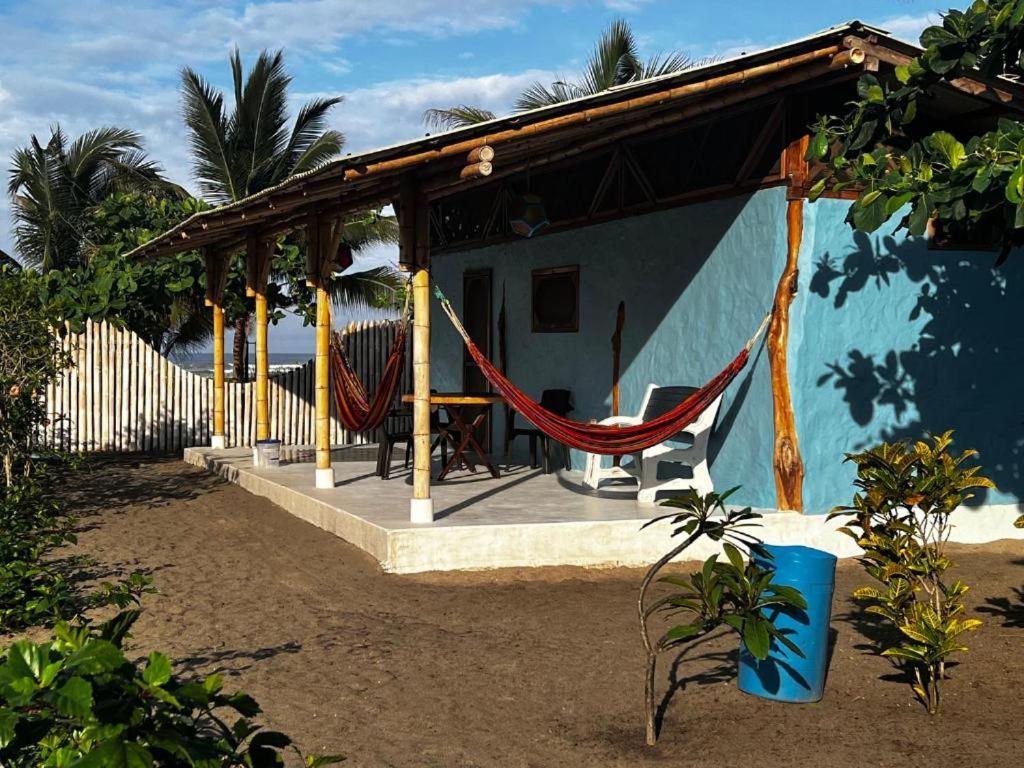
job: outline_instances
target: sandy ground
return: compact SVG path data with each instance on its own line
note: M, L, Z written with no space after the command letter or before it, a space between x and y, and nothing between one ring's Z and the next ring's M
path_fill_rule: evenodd
M847 597L864 580L854 562L840 563L833 626L837 633L825 699L814 705L784 705L744 695L734 685L736 639L726 635L702 642L687 653L678 667L680 686L669 699L659 745L651 750L642 744L642 655L635 625L634 600L640 573L633 570L544 569L416 576L387 576L361 551L264 501L176 460L103 463L68 493L85 514L77 552L91 555L110 573L138 568L153 573L161 594L147 598L134 640L138 654L161 648L179 659L179 670L224 673L229 685L253 693L264 706L266 723L290 733L306 751L347 753L351 767L588 766L1020 766L1024 755L1024 672L1024 542L956 548L960 577L972 585L970 609L987 623L968 640L972 650L951 673L943 715L930 719L885 659L871 653L864 616ZM667 688L668 662L658 680Z

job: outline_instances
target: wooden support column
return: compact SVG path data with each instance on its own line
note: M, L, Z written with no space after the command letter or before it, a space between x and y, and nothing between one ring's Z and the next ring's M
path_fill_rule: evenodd
M400 263L413 270L413 417L413 494L410 505L410 520L414 523L433 523L434 517L430 486L431 477L430 386L430 297L429 210L426 197L409 182L403 184L399 208L400 224Z
M329 223L313 212L308 218L306 231L307 245L307 260L314 271L309 276L309 281L316 289L315 396L314 400L315 418L316 464L315 487L320 488L333 488L335 484L334 470L331 465L330 444L330 399L329 346L331 325L330 298L328 290L333 260L328 253L331 241Z
M808 137L804 136L787 147L785 159L790 181L787 205L787 254L786 263L775 292L772 321L767 336L773 397L774 441L773 463L777 493L777 507L782 510L803 512L802 490L804 467L800 452L788 372L788 347L791 305L798 288L798 262L803 230L805 167L804 155Z
M256 366L255 391L256 440L267 440L270 436L269 400L268 311L266 292L274 243L268 240L261 240L254 235L247 238L247 283L246 294L254 298L255 308Z
M227 256L220 253L204 252L206 271L206 291L205 304L212 309L214 389L211 438L211 448L221 450L226 447L225 416L224 314L223 296L227 273Z

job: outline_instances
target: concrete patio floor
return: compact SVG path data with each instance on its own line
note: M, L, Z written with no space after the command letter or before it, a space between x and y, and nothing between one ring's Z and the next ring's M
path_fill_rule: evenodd
M580 471L545 475L539 470L514 466L496 479L485 473L453 472L445 481L431 485L436 520L429 524L410 523L411 472L402 468L401 452L396 450L389 481L376 477L376 445L340 446L331 451L336 487L322 490L314 488L313 447L284 447L280 468L255 469L250 448L218 450L203 447L185 449L185 461L209 470L297 516L356 545L377 559L385 571L396 573L543 566L639 567L651 564L676 544L667 521L641 529L646 520L669 511L659 506L637 504L634 484L606 487L597 493L582 488ZM768 543L809 545L847 557L860 553L854 542L836 530L842 523L824 516L759 509L763 516L759 536ZM1011 524L1019 513L1015 505L995 505L962 510L954 512L951 541L977 543L1024 536L1024 532ZM717 544L702 540L683 553L685 559L703 559L719 549Z
M254 469L251 449L187 448L184 460L205 467L255 494L265 497L295 515L352 543L374 556L386 571L397 573L557 565L596 566L642 566L654 561L674 544L667 522L641 529L644 522L667 511L659 506L637 504L634 485L611 486L598 493L582 489L580 472L562 472L545 475L539 470L514 466L497 480L486 473L453 472L445 481L431 485L436 519L431 525L410 523L411 472L402 468L401 455L397 450L389 481L375 476L376 445L338 447L331 452L337 482L333 489L319 490L313 487L313 448L284 447L279 469ZM821 517L765 511L765 535L776 543L807 543L846 555L856 554L853 545ZM687 551L688 557L703 558L718 548L708 541Z

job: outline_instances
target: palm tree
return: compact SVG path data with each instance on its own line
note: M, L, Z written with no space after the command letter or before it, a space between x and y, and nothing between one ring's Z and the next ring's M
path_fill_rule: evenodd
M234 102L231 111L226 108L224 95L189 67L182 70L182 90L185 122L188 130L194 170L202 193L211 201L222 203L236 201L280 183L289 177L319 167L339 155L345 139L339 131L327 129L328 115L343 97L315 98L301 107L289 131L288 122L288 91L292 78L285 72L283 52L263 51L245 76L237 47L230 57ZM397 242L397 228L393 220L377 216L372 226L359 223L366 217L354 217L346 227L345 240L354 251L377 242ZM365 279L349 278L333 287L344 297L355 295L372 300L383 282L395 282L387 270L367 275ZM252 315L244 315L234 318L234 369L236 378L247 377L247 338Z
M24 263L46 270L74 266L86 260L86 218L91 209L113 192L164 189L171 187L161 176L160 168L146 157L139 134L123 128L107 127L87 132L70 142L59 125L55 125L45 146L33 135L28 146L17 150L12 154L8 190L13 202L15 246Z
M688 69L702 63L681 52L653 56L645 61L639 57L634 33L626 20L616 19L602 34L589 58L583 74L575 81L559 79L548 85L536 81L519 95L515 102L514 111L522 112L596 94L616 86L648 79ZM460 105L444 109L430 109L425 112L424 119L428 126L437 130L447 130L494 119L496 114L488 110L468 105Z

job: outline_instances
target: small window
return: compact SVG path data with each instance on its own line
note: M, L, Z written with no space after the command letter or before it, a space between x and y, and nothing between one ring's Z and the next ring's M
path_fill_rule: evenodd
M532 274L532 331L544 333L577 332L579 327L579 270L578 265L554 268L534 270Z

